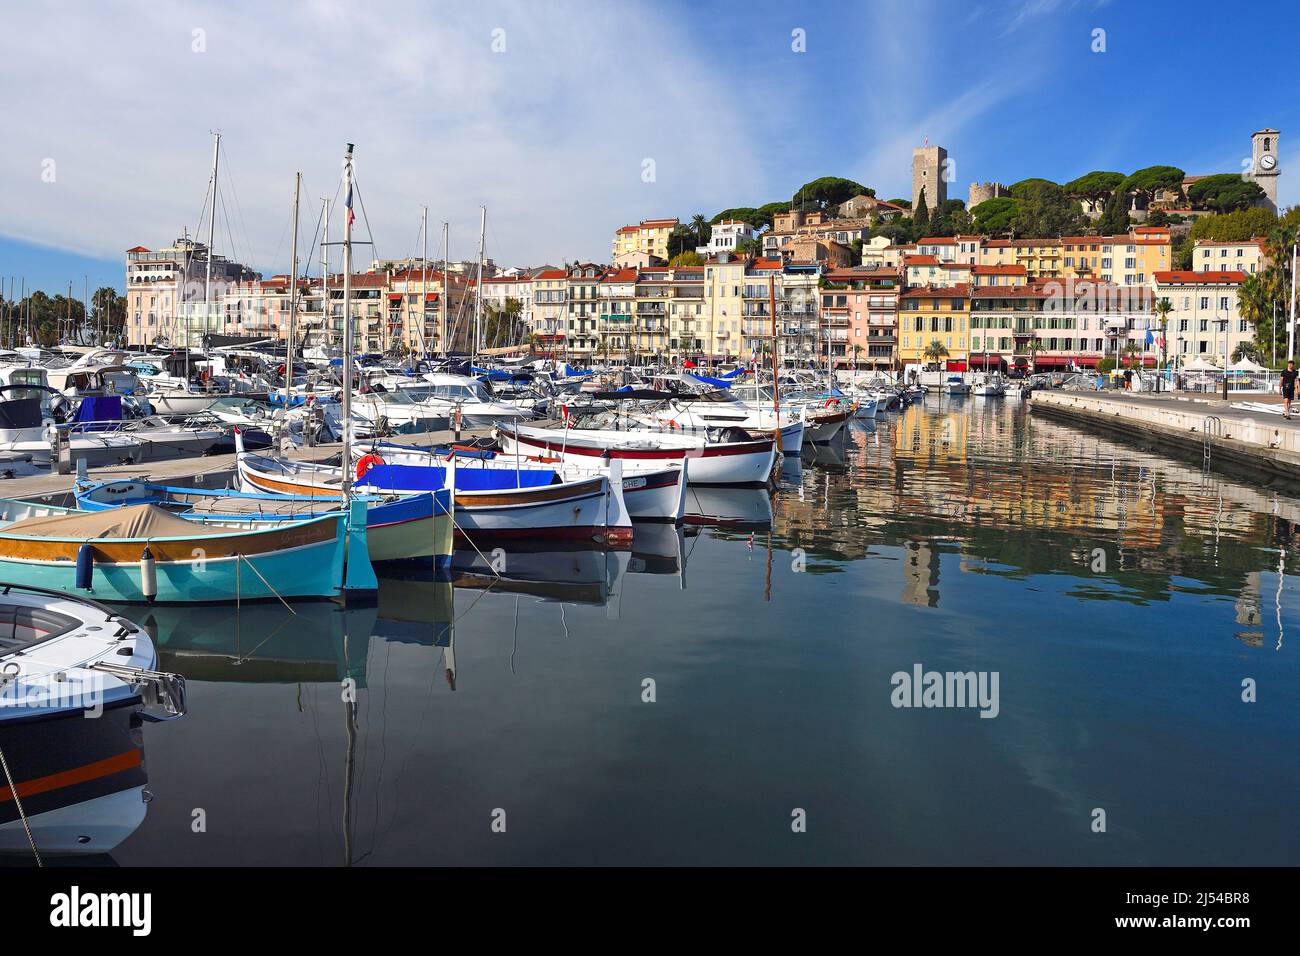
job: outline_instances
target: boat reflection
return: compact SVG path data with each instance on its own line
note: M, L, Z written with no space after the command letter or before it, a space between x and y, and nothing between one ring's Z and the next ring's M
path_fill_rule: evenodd
M687 490L684 521L687 525L708 526L726 526L741 529L757 530L769 527L773 519L771 494L764 488L744 488L690 485Z
M379 613L375 606L344 608L332 602L295 602L291 609L277 602L246 604L237 609L227 606L155 606L135 619L154 640L161 667L183 674L190 681L280 684L338 682L351 677L358 686L365 686L367 645Z

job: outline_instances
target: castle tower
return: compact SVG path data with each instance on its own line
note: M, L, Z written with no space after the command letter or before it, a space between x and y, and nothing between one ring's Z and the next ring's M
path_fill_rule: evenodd
M926 203L931 214L947 200L947 183L946 179L948 154L944 147L927 145L913 149L912 170L912 202L914 211L919 203L920 191L924 188L926 196Z
M1272 209L1277 211L1278 179L1280 171L1280 152L1278 144L1280 134L1276 129L1266 128L1252 134L1252 171L1254 179L1263 190Z

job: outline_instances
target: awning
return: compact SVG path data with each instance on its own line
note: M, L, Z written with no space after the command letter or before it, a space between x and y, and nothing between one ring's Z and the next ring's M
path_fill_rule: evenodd
M963 372L967 371L967 362L963 360L950 360L946 362L946 371L951 372Z
M439 293L434 292L432 293L426 293L425 299L427 303L428 302L438 301L439 297Z
M991 368L998 366L1003 362L1002 356L998 354L992 354L974 353L969 356L968 362L971 367L982 369L986 367Z
M389 293L387 298L391 301L400 301L402 298L402 293Z

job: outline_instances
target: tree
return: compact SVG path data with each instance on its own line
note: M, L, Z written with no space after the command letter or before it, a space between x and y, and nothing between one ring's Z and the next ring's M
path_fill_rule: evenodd
M702 265L705 259L698 252L692 251L686 251L674 256L669 262L669 266L673 268L677 268Z
M1121 173L1109 171L1093 171L1077 178L1063 185L1062 189L1073 199L1096 201L1108 201L1126 177Z
M1105 207L1102 216L1094 223L1097 235L1115 235L1127 232L1130 226L1130 218L1128 212L1128 195L1120 190L1112 194Z
M715 225L725 220L740 221L753 226L758 215L758 210L753 207L734 207L723 210L712 217L710 224Z
M741 239L736 246L736 254L741 257L757 256L761 251L761 243L755 239Z
M838 205L858 195L875 196L875 191L852 180L835 177L822 177L804 184L796 191L791 202L797 207L825 210Z
M1039 180L1016 185L1022 187L1016 196L1019 205L1012 222L1012 228L1017 235L1033 237L1053 237L1078 231L1080 214L1076 206L1058 185Z
M1245 209L1253 205L1265 194L1263 190L1255 181L1245 179L1239 174L1226 173L1203 177L1188 188L1187 193L1189 201L1196 207L1210 208L1218 212L1228 212Z
M1148 203L1155 195L1160 190L1177 190L1181 192L1181 186L1186 174L1183 170L1172 166L1150 166L1134 172L1122 183L1121 190L1127 194L1137 193L1143 196Z
M1271 210L1263 207L1253 207L1221 214L1202 216L1197 219L1192 226L1189 234L1193 240L1209 240L1219 242L1242 242L1258 236L1265 236L1280 222Z
M703 214L697 214L692 217L691 224L691 228L694 233L697 246L704 246L709 242L711 235L711 229L709 224Z
M1247 340L1243 340L1237 344L1232 353L1231 360L1234 363L1241 362L1244 358L1254 362L1258 362L1260 357L1260 352L1256 343Z
M975 206L971 211L974 223L974 229L977 233L993 236L1003 235L1010 232L1013 220L1019 208L1019 202L1014 197L995 197Z
M930 224L930 215L927 206L925 187L922 187L919 194L917 205L912 218L913 230L919 238L926 235Z
M923 356L931 362L936 363L947 357L949 353L946 347L941 343L939 339L935 338L926 347L923 352Z
M1061 187L1052 181L1040 178L1029 178L1013 184L1008 188L1013 198L1022 199L1031 192L1044 186L1048 186L1060 189Z
M668 241L668 254L670 258L685 252L694 250L694 234L689 226L679 225L671 231Z
M910 199L902 198L894 198L887 201L890 203L899 206L902 208L910 210L912 206L912 203Z
M852 349L854 357L854 370L857 371L859 366L860 359L859 358L860 354L863 350L862 346L858 344L855 344Z
M1154 303L1153 309L1159 323L1161 334L1161 366L1165 364L1167 357L1168 340L1167 336L1169 315L1173 308L1172 302L1167 297L1162 297Z

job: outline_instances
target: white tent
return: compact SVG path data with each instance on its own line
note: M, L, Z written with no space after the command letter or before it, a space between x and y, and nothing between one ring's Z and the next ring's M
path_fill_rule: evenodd
M1182 372L1200 372L1221 371L1220 367L1198 355L1194 360L1182 366Z
M1261 373L1268 370L1252 360L1247 356L1243 356L1241 360L1235 363L1231 366L1231 370L1249 373Z

